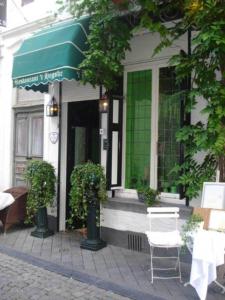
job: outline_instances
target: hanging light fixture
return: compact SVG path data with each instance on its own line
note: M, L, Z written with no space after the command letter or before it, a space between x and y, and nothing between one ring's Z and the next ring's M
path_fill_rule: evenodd
M99 112L102 113L106 113L108 112L109 104L109 100L107 94L105 93L99 100Z
M53 96L48 103L46 107L46 116L51 117L53 117L58 116L59 108L59 107L56 100L54 96Z
M193 0L189 3L188 7L187 7L190 12L194 13L202 9L203 7L203 1L201 0Z

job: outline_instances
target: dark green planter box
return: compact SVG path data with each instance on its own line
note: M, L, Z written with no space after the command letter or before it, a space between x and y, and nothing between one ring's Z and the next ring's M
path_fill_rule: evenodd
M36 226L35 230L31 232L31 236L37 237L40 238L46 238L54 234L54 232L50 230L49 231L48 225L47 208L45 207L41 208L39 208L36 215Z

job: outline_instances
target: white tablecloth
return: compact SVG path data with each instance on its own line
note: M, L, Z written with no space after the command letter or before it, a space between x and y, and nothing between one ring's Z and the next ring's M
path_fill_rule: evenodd
M215 280L217 276L217 272L216 267L220 265L224 264L225 235L224 233L213 231L200 230L194 234L193 239L192 267L191 268L190 284L195 288L201 300L205 300L206 298L208 285Z
M1 210L10 205L15 201L14 197L10 194L8 193L0 192L0 210Z

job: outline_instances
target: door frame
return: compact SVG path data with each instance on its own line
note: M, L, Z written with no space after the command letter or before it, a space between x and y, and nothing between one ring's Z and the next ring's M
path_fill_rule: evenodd
M122 171L120 167L118 167L122 165L122 141L123 135L122 131L123 127L123 104L124 106L123 100L123 96L111 94L109 98L109 108L107 116L107 150L106 169L107 187L109 191L112 188L119 187L121 186L122 178ZM116 131L118 135L117 148L116 146L117 153L116 158L117 156L117 173L116 171L117 182L112 184L113 156L114 151L113 153L114 148L113 141L113 133L115 133ZM117 110L116 108L114 112L114 101L118 101ZM116 114L117 113L116 119L118 119L118 121L114 123L113 118L114 120L114 113Z
M71 126L72 122L71 121L71 117L69 117L70 111L70 105L77 105L82 103L87 105L87 102L92 102L92 105L96 104L97 109L96 114L97 112L98 124L98 132L99 134L100 123L98 105L98 99L91 99L89 100L75 101L69 102L67 103L66 122L66 128L67 126L66 135L66 144L64 147L66 153L65 168L66 169L65 174L66 177L65 182L65 218L67 218L68 208L68 204L69 184L70 176L68 172L71 171L72 173L72 167L68 169L69 161L69 155L71 155L70 150L71 152L73 147L75 152L75 148L74 139L72 142L72 137L73 135L71 130ZM100 136L98 136L99 142L98 140L99 145L98 150L98 155L99 163L101 163L101 149L100 147L101 143ZM86 136L86 140L88 140L88 136ZM69 142L71 143L73 144L69 145ZM90 125L89 128L90 130ZM88 154L87 152L86 155Z
M38 113L42 113L44 119L44 104L40 104L38 105L26 107L14 107L13 110L14 116L13 135L13 144L12 161L13 161L12 166L12 180L13 186L15 183L15 165L16 147L16 115L19 114ZM43 133L43 147L44 145L44 131ZM30 135L30 133L27 134ZM43 156L42 157L43 159Z

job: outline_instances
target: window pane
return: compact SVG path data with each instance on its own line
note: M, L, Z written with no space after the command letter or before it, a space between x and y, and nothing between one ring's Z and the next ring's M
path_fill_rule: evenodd
M149 186L150 180L150 149L151 131L150 133L151 125L151 86L152 74L150 70L142 71L128 73L127 100L126 139L126 180L125 184L126 188L136 188L142 186Z
M31 151L31 156L37 157L41 157L43 154L43 117L33 117L31 118L32 126L32 132Z
M177 188L175 184L176 179L175 175L170 173L175 164L179 163L180 157L180 144L176 140L176 133L180 127L180 97L178 93L179 89L176 85L175 71L173 67L168 67L166 68L161 68L159 74L159 102L158 143L158 181L159 189L165 192L178 192Z
M15 151L17 156L27 156L27 152L28 142L27 137L28 139L28 128L27 117L17 117L16 122L16 143L15 147L16 151Z

